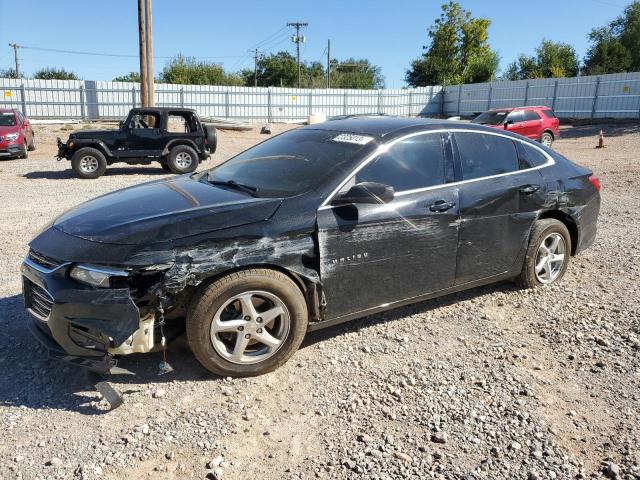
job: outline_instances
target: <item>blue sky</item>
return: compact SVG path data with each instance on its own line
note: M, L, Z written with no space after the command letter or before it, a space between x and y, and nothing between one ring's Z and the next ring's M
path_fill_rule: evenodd
M179 52L220 62L229 70L253 66L247 50L261 42L267 52L286 49L294 53L294 46L284 26L290 21L308 21L310 26L303 31L308 40L302 51L303 60L322 59L327 39L331 39L333 56L340 59L349 57L367 58L381 67L388 88L404 86L404 72L412 60L420 54L422 45L427 42L426 30L439 14L443 0L371 0L367 1L333 0L314 1L306 0L238 0L234 1L194 0L181 1L153 0L155 50L156 57L169 57ZM7 43L14 42L25 46L131 55L137 55L137 33L136 0L0 0L0 69L13 66L13 54ZM543 38L566 42L575 46L581 59L588 48L587 35L592 27L602 25L619 15L628 1L622 0L542 0L525 2L514 0L460 0L461 5L475 15L491 19L490 42L500 55L502 69L521 52L531 53ZM29 75L42 66L65 67L85 79L106 80L139 68L137 57L130 58L89 56L21 49L21 69ZM166 58L155 58L156 71L161 70Z

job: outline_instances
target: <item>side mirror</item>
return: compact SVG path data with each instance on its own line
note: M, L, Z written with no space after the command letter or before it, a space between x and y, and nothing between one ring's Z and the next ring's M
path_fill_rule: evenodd
M508 129L508 127L514 124L514 121L512 120L506 120L504 124L504 128L507 129Z
M333 203L342 205L345 204L381 204L391 202L394 198L394 189L390 186L375 182L362 182L353 186L346 192L338 196Z

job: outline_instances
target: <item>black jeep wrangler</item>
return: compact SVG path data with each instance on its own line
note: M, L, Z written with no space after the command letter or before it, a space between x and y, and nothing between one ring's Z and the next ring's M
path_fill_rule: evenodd
M71 160L73 169L78 177L88 179L97 178L104 174L108 165L119 162L131 164L149 164L155 161L159 162L165 170L178 174L193 172L202 160L206 159L216 150L217 140L215 127L202 124L194 110L181 108L154 108L135 108L130 111L126 120L121 122L118 130L85 130L72 133L65 144L58 138L58 159L66 158Z

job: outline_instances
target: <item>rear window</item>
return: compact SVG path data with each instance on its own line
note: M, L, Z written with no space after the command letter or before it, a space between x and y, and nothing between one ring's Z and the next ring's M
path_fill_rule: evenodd
M553 110L542 110L542 113L548 118L557 118Z
M502 124L509 113L508 111L489 111L481 114L472 121L472 123L484 125L498 125Z
M540 116L537 112L530 110L524 112L524 121L534 121L539 120L542 118Z
M520 165L520 169L524 169L541 166L545 164L548 160L546 156L543 152L536 148L531 146L524 143L519 142L518 149L519 149Z
M519 163L515 145L513 141L505 137L495 135L465 132L456 132L455 137L462 166L463 179L467 180L511 172L519 170Z

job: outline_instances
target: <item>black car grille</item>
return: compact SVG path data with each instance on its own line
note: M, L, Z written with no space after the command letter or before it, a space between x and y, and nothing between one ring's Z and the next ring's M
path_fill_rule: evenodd
M53 304L53 300L47 291L41 287L27 280L26 282L26 286L27 306L35 313L43 319L47 319L50 315Z
M60 266L63 262L56 260L37 252L31 249L28 254L28 258L35 263L47 269L54 269Z

